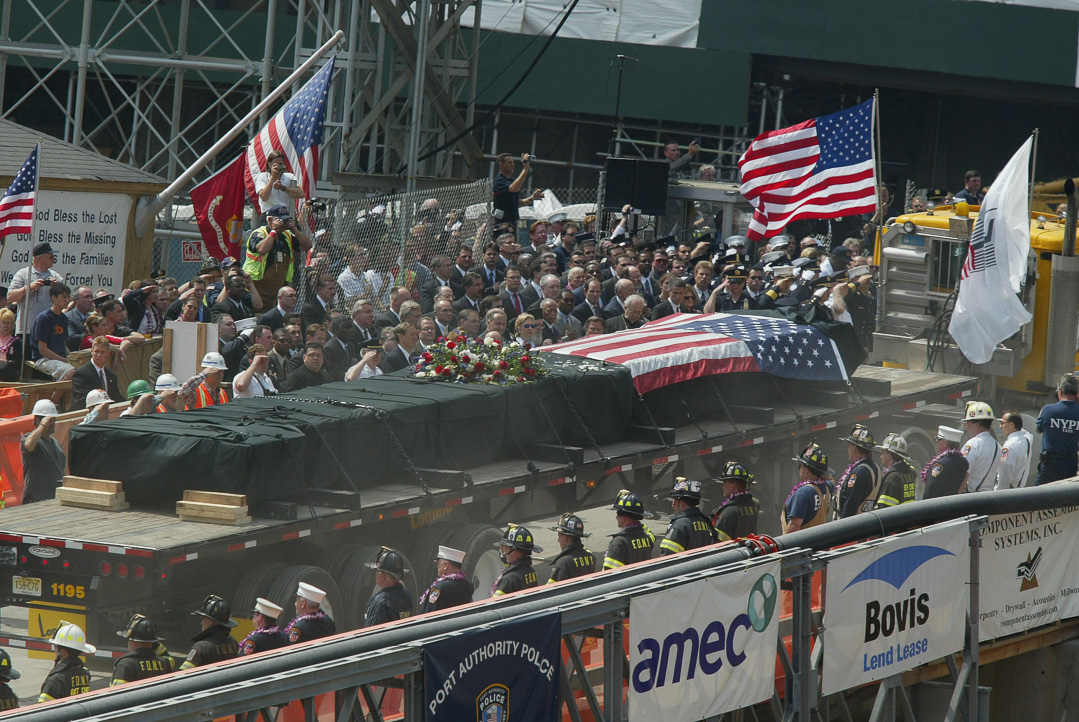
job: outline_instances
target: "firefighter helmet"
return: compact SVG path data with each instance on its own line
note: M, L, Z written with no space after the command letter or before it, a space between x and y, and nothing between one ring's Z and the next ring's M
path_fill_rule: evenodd
M410 571L404 566L404 559L400 553L388 547L383 546L379 552L374 562L367 562L366 567L384 572L393 576L398 579L404 578Z
M673 488L666 498L687 501L702 501L700 481L688 479L684 477L677 477Z
M542 552L542 547L534 543L533 535L526 527L513 524L510 524L505 532L503 537L496 546L500 547L504 546L514 548L529 554Z
M616 501L612 507L618 514L636 519L643 519L645 512L643 502L638 494L625 490L621 490Z
M996 418L991 408L988 403L977 401L972 401L967 404L965 412L962 418L963 422L976 421L992 421Z
M805 448L799 457L791 459L804 465L817 474L825 474L828 470L828 458L826 453L814 442Z
M718 478L721 481L740 481L746 484L753 483L753 476L745 466L735 461L728 461L723 471Z
M237 622L231 619L231 609L229 604L219 596L212 594L206 597L200 609L190 614L207 618L223 626L230 628L237 626Z
M164 640L157 635L156 627L152 621L143 615L139 614L135 614L130 620L125 630L118 631L117 635L130 641L145 643L155 643Z
M94 654L97 648L87 643L85 632L77 625L65 621L61 621L56 630L53 637L49 642L55 646L64 647L73 650L80 654Z
M5 650L0 650L0 681L18 680L22 675L14 669L9 655Z
M882 444L875 447L879 450L884 451L905 461L911 461L906 440L901 434L892 433L885 438Z
M872 433L869 428L862 424L854 424L849 435L845 437L840 437L840 439L864 450L871 450L875 445L875 441Z
M584 531L584 525L582 520L577 516L571 513L564 513L561 517L557 525L550 527L550 530L563 534L580 538L586 538L591 536L591 533Z

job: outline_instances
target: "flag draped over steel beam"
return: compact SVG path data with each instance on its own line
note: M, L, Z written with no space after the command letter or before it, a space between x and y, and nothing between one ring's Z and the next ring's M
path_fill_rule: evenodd
M0 238L15 234L29 234L33 232L34 215L38 185L40 144L37 144L15 177L13 181L0 201Z
M968 254L960 276L959 292L949 325L949 332L966 358L975 364L988 363L997 344L1013 335L1032 318L1017 296L1025 272L1030 246L1029 183L1029 165L1033 139L1032 135L1013 156L990 187L981 206L970 237Z
M839 351L833 340L815 327L772 316L716 313L707 315L691 314L675 314L650 323L639 329L585 338L538 350L590 358L624 365L630 368L637 391L642 394L674 383L712 374L736 372L762 372L782 377L810 380L847 380L847 375Z
M746 235L753 241L779 234L790 222L805 218L833 218L873 212L877 205L874 148L874 99L848 109L805 121L790 127L762 134L755 139L739 160L742 195L754 206L755 212Z

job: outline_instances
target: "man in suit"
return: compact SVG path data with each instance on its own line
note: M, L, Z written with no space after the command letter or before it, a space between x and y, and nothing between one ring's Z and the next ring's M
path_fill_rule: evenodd
M271 354L275 346L275 332L268 326L259 324L251 329L248 347L258 344L268 350L269 364L265 373L269 376L274 383L275 388L281 388L284 381L283 366L280 361L280 357L275 357ZM237 375L249 368L252 361L251 357L245 353L244 357L240 361L237 371Z
M541 311L540 302L545 299L557 300L559 293L562 289L561 283L556 275L552 274L548 274L543 277L541 281L541 294L539 299L525 310L538 318Z
M383 360L378 367L386 374L403 369L414 363L413 354L419 343L419 333L417 328L410 324L402 323L393 328L393 332L397 345L393 350L384 354Z
M341 314L330 321L331 336L327 341L323 349L323 368L334 381L344 381L345 373L358 359L354 358L351 342L352 319Z
M681 313L680 307L685 294L690 292L689 285L683 278L675 278L670 282L669 299L658 304L652 309L651 320L656 320L675 313Z
M453 279L453 265L448 256L438 255L433 258L431 262L432 279L420 289L420 300L422 312L426 314L432 311L434 303L434 297L438 288L447 286L451 288L455 300L463 294L463 290L460 284Z
M540 317L543 323L542 332L542 338L544 342L549 340L553 343L559 343L562 339L563 334L561 334L555 324L558 319L558 303L553 299L545 298L540 301Z
M602 292L602 285L598 278L593 277L585 283L584 301L574 308L572 313L582 324L586 323L588 318L594 317L607 318L600 304Z
M301 331L306 334L306 326L314 324L325 325L329 310L333 304L337 289L336 279L330 275L320 275L317 280L315 288L315 295L304 304L301 309Z
M246 281L240 276L233 275L228 278L225 285L225 291L211 309L211 318L215 323L224 315L232 316L233 320L237 321L253 317L253 307L246 301L247 287Z
M436 325L436 337L446 337L455 327L454 323L456 316L453 303L446 299L441 299L435 302L432 318Z
M331 381L329 374L323 368L323 349L319 344L312 342L306 345L301 364L290 372L288 378L283 387L283 392L292 392L308 387L322 385Z
M483 295L496 295L499 283L503 280L503 273L498 269L499 247L494 243L489 243L484 247L482 264L474 267L471 271L477 273L483 281Z
M614 261L611 271L611 277L604 281L603 286L602 298L605 305L615 296L615 286L618 280L627 277L627 270L632 262L628 255L620 254Z
M87 285L79 285L72 296L73 307L64 314L67 319L69 337L81 336L87 332L84 327L87 317L94 308L93 289Z
M497 242L499 249L499 255L497 261L497 269L504 274L507 268L516 264L516 259L521 255L521 248L514 233L504 233L498 237Z
M473 265L473 253L471 247L465 246L461 246L458 250L452 272L451 279L463 286L463 278L471 269Z
M110 343L107 337L100 336L95 338L91 347L91 362L82 366L76 370L72 379L72 410L80 410L85 408L87 394L94 389L103 389L114 402L124 401L124 397L120 390L116 373L107 367L110 353Z
M353 322L352 337L357 355L364 343L372 338L378 338L378 330L374 325L375 317L373 303L367 299L356 299L353 303L351 310L351 317Z
M625 310L625 301L635 290L633 282L626 278L619 278L615 285L615 295L604 308L605 318L609 319L623 314Z
M299 299L296 290L289 286L282 286L277 293L277 305L272 309L258 318L258 324L268 326L273 332L283 327L285 318L293 312Z
M538 300L531 288L523 288L520 270L516 266L511 266L505 271L504 278L505 289L498 295L502 300L502 306L508 318L508 322L512 324L515 318Z
M393 286L390 292L390 308L380 315L374 321L373 326L379 334L383 329L397 326L402 320L400 313L401 306L407 301L411 301L411 294L406 288L399 286Z
M645 306L644 298L638 294L632 294L625 301L624 314L605 320L605 333L611 333L628 329L636 329L644 325L643 313Z
M480 301L484 292L484 281L478 273L470 272L463 277L462 282L463 293L462 297L453 304L453 310L457 313L464 309L469 308L480 312Z
M580 338L583 334L583 324L579 319L572 315L575 305L575 297L571 291L564 289L559 293L557 304L558 317L554 324L560 335L572 339Z
M276 367L278 376L275 384L278 388L282 388L289 375L291 356L291 337L287 329L281 328L273 332L273 346L269 353L271 370Z

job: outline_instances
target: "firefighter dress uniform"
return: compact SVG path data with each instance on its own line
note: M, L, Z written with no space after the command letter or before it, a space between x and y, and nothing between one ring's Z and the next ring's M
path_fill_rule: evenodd
M274 624L260 628L254 630L240 642L238 652L240 656L245 656L268 650L281 648L289 645L289 637L276 623L283 611L281 607L259 596L256 600L254 612L261 615L268 620L272 620Z
M457 566L458 571L445 574L438 577L419 599L419 613L423 613L447 609L469 603L473 601L474 587L472 583L460 569L465 557L465 552L441 545L435 559L436 565L440 560L449 562Z
M294 618L287 626L284 632L290 643L304 642L333 635L337 630L334 622L321 608ZM296 594L314 604L321 604L326 595L325 591L304 582L299 582Z

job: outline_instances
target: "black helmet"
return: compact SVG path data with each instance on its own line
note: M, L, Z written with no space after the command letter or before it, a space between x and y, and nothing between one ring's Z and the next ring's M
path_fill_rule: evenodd
M557 525L548 528L554 531L571 536L582 538L590 537L591 533L585 532L583 522L579 517L571 513L564 513L561 517Z
M0 650L0 681L18 680L22 675L14 669L9 655L5 650Z
M156 634L156 627L152 621L143 615L139 614L135 614L131 619L125 630L117 632L117 635L132 641L144 643L155 643L164 640Z
M735 461L727 461L725 468L718 478L721 481L741 481L748 484L753 483L753 476L745 466Z
M840 437L842 440L862 449L871 451L875 445L874 438L871 431L864 424L854 424L848 437Z
M366 563L367 567L388 573L398 579L404 578L410 571L404 567L404 560L401 554L391 548L383 546L378 554L375 561Z
M644 515L644 506L640 497L635 493L625 490L621 490L616 501L611 508L620 514L635 519L643 519Z
M807 446L800 456L791 459L804 465L817 474L824 474L828 472L828 458L826 453L815 442Z
M205 617L225 627L232 628L237 626L237 622L231 619L231 609L229 604L223 599L216 595L209 595L205 599L200 609L190 614Z
M504 534L503 538L495 546L499 547L506 546L514 548L529 554L542 552L542 548L534 543L533 535L526 527L510 524Z
M701 491L701 484L699 481L688 479L684 477L677 477L672 491L666 498L687 501L696 501L698 502L702 500Z

